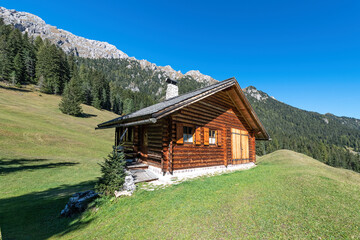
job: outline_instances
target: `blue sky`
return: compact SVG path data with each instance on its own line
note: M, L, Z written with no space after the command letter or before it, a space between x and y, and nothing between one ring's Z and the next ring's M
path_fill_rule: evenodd
M109 42L131 56L141 59L146 59L159 65L171 65L175 70L188 71L194 69L220 80L235 76L242 87L252 85L286 103L303 109L324 113L330 112L337 115L360 118L360 1L255 1L111 1L107 0L97 1L79 1L3 0L1 6L12 9L29 12L39 16L50 24L87 38Z

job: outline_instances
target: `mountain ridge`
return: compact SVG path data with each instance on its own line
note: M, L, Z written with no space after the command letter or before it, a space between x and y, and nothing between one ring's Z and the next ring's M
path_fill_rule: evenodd
M112 44L95 40L88 39L71 33L71 32L64 30L48 24L38 16L33 14L0 7L0 17L3 18L6 24L10 24L19 29L22 33L26 32L31 36L35 37L39 36L50 40L51 42L60 47L67 53L73 54L78 57L97 59L102 58L113 59L130 59L139 62L141 67L144 69L148 69L159 73L160 74L164 72L167 76L173 79L178 80L184 77L189 76L199 82L210 84L217 82L218 81L208 75L203 74L198 70L191 70L185 73L175 70L169 65L163 66L159 66L144 59L139 60L134 57L130 57L125 53Z

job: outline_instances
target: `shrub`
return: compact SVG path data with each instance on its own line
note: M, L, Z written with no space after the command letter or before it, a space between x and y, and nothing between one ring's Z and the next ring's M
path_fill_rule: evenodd
M82 114L82 109L80 105L81 103L81 90L78 81L73 78L74 79L71 79L69 83L66 84L62 99L59 105L59 109L65 114L67 114L75 116L81 116Z
M125 163L126 165L125 156L123 150L118 153L115 149L108 155L103 164L100 164L101 168L102 175L99 179L95 187L96 191L102 194L107 195L113 195L115 190L119 190L123 185L125 181L125 175L126 177L125 168Z

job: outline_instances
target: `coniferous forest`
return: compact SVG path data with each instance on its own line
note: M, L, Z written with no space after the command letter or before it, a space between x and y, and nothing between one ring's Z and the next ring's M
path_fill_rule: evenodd
M165 83L166 75L147 69L143 69L138 62L130 59L86 59L67 54L49 41L39 37L33 39L12 26L5 25L0 18L0 80L19 86L29 84L35 84L42 93L62 95L62 100L59 106L60 110L69 115L82 116L81 103L112 111L120 115L127 114L160 101L164 99L166 87ZM347 168L360 172L360 121L349 118L337 117L329 114L324 115L295 108L270 98L265 101L258 101L248 95L249 100L271 136L273 141L257 141L257 154L262 155L280 149L289 149L306 154L332 166ZM180 94L206 86L189 77L179 79L179 90Z
M151 70L143 70L138 62L128 59L87 59L65 54L63 50L46 40L44 40L39 37L35 39L30 38L27 33L23 34L17 29L10 25L6 25L0 19L0 79L11 83L20 86L24 84L34 84L38 86L41 92L49 94L55 94L62 95L67 88L66 94L67 96L76 94L77 99L72 103L82 103L94 106L99 109L104 109L109 110L121 115L130 113L136 110L153 104L163 99L165 95L166 86L165 83L166 77L162 74L156 74ZM203 82L202 84L189 77L179 80L179 91L182 93L204 86ZM63 105L70 101L66 98Z

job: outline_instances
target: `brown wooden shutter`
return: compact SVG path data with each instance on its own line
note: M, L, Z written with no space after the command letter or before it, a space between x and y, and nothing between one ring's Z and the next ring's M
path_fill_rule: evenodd
M183 134L183 124L181 123L177 123L176 126L176 132L177 144L182 144L184 143Z
M199 127L196 128L195 137L195 141L196 145L200 145L201 143L201 128Z
M204 128L204 145L209 145L209 128Z
M249 159L249 140L248 133L245 131L241 130L241 143L242 155L242 159Z
M221 130L217 130L216 133L217 141L217 145L220 146L221 146L222 142L220 141L222 140L221 136L222 138L221 134Z

